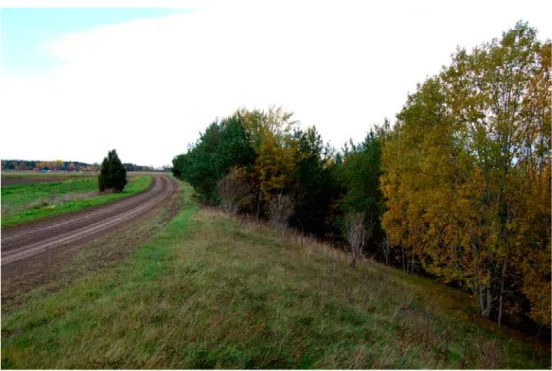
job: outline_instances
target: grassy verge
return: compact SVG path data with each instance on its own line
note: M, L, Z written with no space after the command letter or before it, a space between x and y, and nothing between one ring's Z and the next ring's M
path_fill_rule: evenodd
M89 207L96 206L118 200L146 190L151 186L152 178L148 174L129 179L128 185L122 193L112 194L97 194L97 179L82 179L76 178L60 182L24 184L1 187L2 201L2 216L1 223L2 227L12 226L37 220L52 216L78 211Z
M295 235L278 232L260 224L236 220L215 210L197 209L189 200L191 189L184 185L185 204L180 214L160 233L132 254L126 262L90 275L68 288L49 296L31 293L21 307L2 319L2 368L466 368L550 368L550 354L534 348L487 322L483 325L475 323L465 303L470 302L465 294L419 277L408 276L399 271L374 263L362 264L353 271L349 268L346 256L326 246Z

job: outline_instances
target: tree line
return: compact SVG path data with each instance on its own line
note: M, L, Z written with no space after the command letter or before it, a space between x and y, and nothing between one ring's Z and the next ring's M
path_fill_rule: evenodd
M72 161L64 161L60 160L50 161L24 160L16 160L11 159L7 160L1 160L1 170L11 170L20 171L35 170L42 171L40 170L63 171L88 171L95 172L100 171L101 167L99 163L90 164L82 162ZM137 165L133 163L125 163L122 164L127 171L170 171L170 166L165 166L160 170L150 166Z
M122 164L126 171L131 171L135 172L145 171L149 172L158 171L170 171L171 167L167 165L163 167L159 168L156 168L152 166L149 166L137 165L133 163L124 163Z
M60 160L50 161L24 160L9 160L1 160L1 164L2 170L17 170L21 171L30 170L50 170L73 171L71 170L80 171L92 171L89 169L95 165L74 161L64 161ZM97 167L100 166L96 164Z
M230 213L249 213L281 227L292 227L351 250L353 266L361 256L369 255L409 272L422 273L470 291L477 302L481 315L502 323L507 314L522 313L541 326L550 326L551 186L551 81L551 43L538 41L536 29L519 21L514 28L470 51L460 48L454 53L450 64L418 86L392 124L389 120L372 129L361 143L348 142L339 151L324 143L316 128L301 129L292 114L274 106L266 111L240 109L230 116L213 122L187 152L173 158L173 175L191 183L202 202L221 207Z

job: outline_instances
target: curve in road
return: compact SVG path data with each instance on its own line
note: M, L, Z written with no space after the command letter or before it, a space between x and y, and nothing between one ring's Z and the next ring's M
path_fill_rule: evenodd
M119 227L123 224L131 222L155 208L170 198L179 188L174 180L165 175L153 175L152 185L147 191L114 203L87 210L74 214L69 214L57 219L34 223L15 228L2 231L1 265L10 264L58 247L90 240L106 232Z

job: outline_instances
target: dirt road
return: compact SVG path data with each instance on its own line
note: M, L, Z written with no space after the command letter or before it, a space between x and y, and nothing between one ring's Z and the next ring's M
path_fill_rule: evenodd
M131 228L133 222L143 216L167 202L177 192L178 187L175 181L166 175L153 175L153 181L150 189L142 193L114 203L76 213L49 219L44 221L2 230L1 247L1 265L6 266L32 257L53 249L86 242L117 229L127 226Z

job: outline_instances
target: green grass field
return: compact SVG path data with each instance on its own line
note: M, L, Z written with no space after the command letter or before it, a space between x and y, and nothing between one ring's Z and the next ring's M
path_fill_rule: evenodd
M82 178L78 176L64 181L45 183L20 184L1 187L2 216L1 223L2 227L12 226L37 220L52 216L78 211L88 207L104 204L144 191L152 184L152 178L148 175L142 175L128 179L129 183L121 194L98 194L97 189L97 178Z
M361 263L354 271L349 267L347 257L338 251L291 233L276 231L262 224L234 219L216 210L198 208L190 201L191 187L183 185L184 206L179 215L161 232L133 253L129 259L114 266L91 274L65 289L51 295L40 289L31 292L20 307L2 316L2 368L378 368L550 368L550 354L514 337L513 333L498 329L492 322L480 320L468 295L424 278L407 275L397 270L372 262Z

